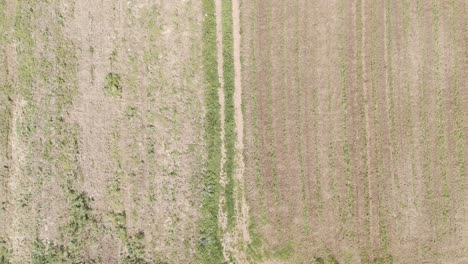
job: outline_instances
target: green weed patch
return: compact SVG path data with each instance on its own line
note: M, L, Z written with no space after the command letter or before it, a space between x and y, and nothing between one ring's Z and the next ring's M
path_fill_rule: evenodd
M122 96L122 91L121 78L119 74L117 73L111 72L106 75L105 80L105 84L104 89L105 93L107 96L120 97Z

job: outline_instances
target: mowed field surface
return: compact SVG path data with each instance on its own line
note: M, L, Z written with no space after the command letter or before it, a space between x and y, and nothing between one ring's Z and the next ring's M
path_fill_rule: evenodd
M243 1L241 11L242 31L243 85L245 128L246 185L253 231L258 240L252 248L255 253L268 259L292 263L467 263L467 181L465 163L466 156L467 70L467 1L375 1L363 0L353 1L259 0Z
M0 0L0 264L98 263L155 264L189 263L212 264L230 263L289 264L365 264L468 263L468 194L466 168L468 92L468 3L464 0L429 1L417 0L99 0Z

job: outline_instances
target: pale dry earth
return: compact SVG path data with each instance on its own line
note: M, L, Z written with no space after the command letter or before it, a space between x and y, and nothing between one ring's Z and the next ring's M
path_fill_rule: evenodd
M1 0L1 88L0 194L2 205L0 213L0 251L8 256L8 263L65 263L66 254L75 263L193 263L197 244L201 181L205 154L203 138L204 112L204 95L201 56L202 9L200 1L59 1ZM109 92L105 89L109 81L116 90Z
M465 161L466 157L467 67L466 1L371 1L367 0L345 1L268 0L264 1L243 1L241 10L242 18L243 97L245 112L245 146L247 195L254 228L263 243L257 247L256 252L271 252L262 258L292 263L467 263L467 228L466 202L467 198Z
M468 191L465 165L468 103L468 22L467 1L377 0L165 0L48 0L0 0L0 263L216 263L218 254L226 263L307 264L468 263ZM216 48L211 51L217 63L217 104L213 109L219 109L219 133L213 142L219 142L215 154L208 153L207 114L210 110L205 58L210 39L202 38L212 26ZM220 169L214 186L204 184L208 160L213 155ZM234 174L226 175L230 144L227 133L230 122L234 122ZM233 98L227 96L225 80L233 81ZM212 197L217 215L206 214ZM214 224L215 235L207 238L204 231ZM232 59L234 77L224 69ZM234 193L228 197L226 187L232 180ZM205 24L209 11L215 19L213 24ZM225 43L227 32L232 32L232 43ZM223 55L232 44L232 58ZM226 206L231 201L235 208L231 214ZM216 7L205 11L208 2ZM233 105L234 117L227 116ZM228 5L232 13L223 12Z

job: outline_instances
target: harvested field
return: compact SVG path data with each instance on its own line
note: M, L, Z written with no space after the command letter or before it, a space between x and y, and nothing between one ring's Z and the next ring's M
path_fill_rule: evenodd
M263 259L280 259L287 263L400 263L463 263L468 261L466 253L467 242L465 149L466 129L463 119L467 109L467 64L466 3L462 1L342 1L270 0L266 1L245 1L242 6L243 51L243 94L246 122L245 129L246 183L253 228L262 244L252 250Z
M410 0L249 0L101 0L0 0L0 264L47 263L165 263L312 264L468 263L468 194L466 169L468 56L467 3L463 0L432 1Z

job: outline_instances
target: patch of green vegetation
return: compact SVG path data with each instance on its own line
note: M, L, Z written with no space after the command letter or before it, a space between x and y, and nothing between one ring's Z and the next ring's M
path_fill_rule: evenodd
M325 259L325 263L328 264L337 264L339 263L335 256L331 255L328 255Z
M78 148L78 127L64 120L78 90L78 83L77 79L78 65L76 55L76 49L72 41L66 38L62 31L64 24L57 24L48 28L48 34L33 34L36 30L33 20L44 17L42 8L35 8L37 2L24 0L18 2L16 18L14 26L17 45L18 67L18 84L15 88L16 95L25 102L21 109L17 135L29 151L26 155L26 160L36 160L31 156L38 153L48 166L43 166L33 162L29 162L22 168L25 174L36 175L32 191L20 195L26 197L22 201L25 207L29 204L29 200L34 198L33 194L36 188L40 188L43 182L48 179L55 181L62 187L69 205L70 221L62 229L65 241L70 241L66 249L51 243L38 240L34 245L35 251L33 263L68 263L81 261L81 252L84 248L84 243L92 232L88 232L91 215L86 195L78 191L77 182L81 174L77 164ZM52 39L55 45L46 45L44 51L40 54L34 54L35 40L42 41L48 44ZM35 96L35 92L43 86L48 88L39 90L44 92L44 99L39 101ZM41 138L35 136L37 132L43 134ZM43 8L54 8L47 3Z
M145 258L144 233L141 231L139 232L133 236L129 236L127 240L127 245L128 255L124 258L123 263L128 264L145 264L149 263Z
M321 257L313 257L312 260L312 264L324 264L325 262L325 260Z
M85 192L78 192L74 190L70 190L71 199L70 204L70 220L67 229L68 232L74 236L78 235L89 222L94 220L91 212L92 210L90 206L91 199L87 196Z
M225 122L224 126L225 132L225 136L224 140L226 148L226 161L224 167L225 168L227 181L225 193L226 201L228 225L232 227L235 211L235 200L233 196L234 188L234 183L233 176L235 169L235 143L236 139L235 124L234 94L235 90L235 82L233 44L232 0L223 0L222 5L223 54L223 67L225 106Z
M289 243L284 246L278 249L271 252L271 255L272 259L287 260L291 259L293 257L295 250L294 251L294 246L290 243Z
M31 263L36 264L71 264L82 263L91 264L100 263L95 260L91 259L85 261L79 258L74 258L70 252L68 247L61 245L55 243L47 240L36 239L33 244Z
M156 66L155 63L159 61L159 56L160 52L157 43L161 34L162 28L162 24L158 21L160 18L160 9L153 5L147 12L143 17L146 19L143 22L146 26L148 30L147 31L149 35L149 40L151 44L144 52L143 60L147 66ZM158 67L153 67L156 68Z
M344 260L344 264L352 264L357 262L359 261L355 260L354 255L352 252L347 252L346 254L345 252Z
M118 237L123 241L125 242L127 239L126 216L126 212L124 211L122 212L116 212L112 214L115 227L116 227Z
M71 209L71 218L65 229L65 233L71 237L71 241L65 246L48 240L36 239L33 244L32 261L33 264L52 264L97 263L95 260L89 260L84 261L81 254L83 250L83 240L87 239L92 232L86 232L89 221L92 221L92 217L91 210L88 204L90 199L83 193L78 193L72 202Z
M16 15L14 26L15 37L17 41L16 45L18 66L18 80L19 80L16 92L21 95L27 100L32 98L32 91L33 78L36 72L35 61L33 54L34 41L32 35L32 29L34 28L32 24L33 15L34 1L28 0L24 0L22 1L18 1L17 6L18 11Z
M387 255L385 256L376 258L375 260L374 258L373 264L392 264L394 263L393 258L393 256L391 255Z
M337 264L339 263L333 255L329 255L324 257L320 256L314 257L312 259L312 264Z
M135 172L129 171L128 173L123 166L122 153L120 146L121 135L119 127L119 122L128 122L127 124L131 126L137 122L141 121L141 113L137 107L133 106L128 106L125 111L123 117L115 123L113 130L113 134L111 142L112 148L112 158L115 169L113 174L114 177L112 182L108 187L108 193L112 200L112 211L109 215L113 220L115 232L120 240L125 246L126 250L126 255L123 256L122 263L133 263L138 264L150 262L147 258L143 232L139 232L133 235L129 234L127 228L127 217L137 217L137 210L133 210L129 212L124 211L124 203L122 193L122 188L129 180L129 178L136 177ZM132 155L131 160L131 167L138 167L141 162L141 155ZM132 143L130 147L132 153L139 153L135 148L138 145ZM133 132L133 143L138 135ZM151 262L152 263L159 263L157 262Z
M38 239L33 243L32 262L34 264L56 264L75 263L69 258L67 250L64 246L57 245L52 242L45 240L40 240Z
M144 232L142 230L134 235L129 235L127 229L127 224L126 213L124 210L123 212L113 213L113 218L114 222L117 232L117 234L121 241L123 241L126 246L127 250L127 254L121 263L130 264L145 264L150 263L145 256Z
M11 117L12 97L11 97L13 90L7 78L1 78L0 83L0 156L0 160L5 161L0 164L0 188L0 192L5 192L6 190L2 187L7 185L5 182L8 171L8 167L7 163L8 157L8 138L11 127ZM8 35L2 33L8 31L6 8L6 1L0 0L0 33L0 46L4 46L8 41ZM2 52L0 55L0 68L5 69L7 72L6 54ZM2 211L5 205L3 199L0 199L0 220L1 222L4 214ZM2 242L0 239L0 256L2 256L1 250ZM0 264L2 262L0 257Z
M68 206L64 214L69 216L68 223L61 227L61 240L56 242L43 241L39 239L34 243L33 263L83 263L83 253L99 231L90 206L91 200L84 192L80 191L80 182L82 175L79 167L78 156L78 146L79 130L77 125L67 121L68 114L74 99L78 92L78 60L76 56L76 48L72 40L68 39L63 31L64 21L62 15L58 13L59 23L53 24L45 31L38 29L33 22L37 19L50 19L44 14L57 7L58 1L40 3L36 1L23 0L18 2L17 11L14 25L18 60L18 83L15 89L15 93L24 104L21 108L17 134L28 151L25 155L26 165L21 168L24 174L38 176L31 179L33 184L24 189L33 190L19 196L24 196L21 202L25 207L41 187L44 181L52 181L61 186ZM46 44L43 51L39 54L34 52L36 41ZM41 164L37 162L33 155L40 155ZM35 231L41 225L37 223L30 229ZM40 100L35 96L37 92L43 95ZM35 5L41 5L38 9Z
M139 115L139 111L140 112L138 108L134 106L128 106L125 112L126 117L130 120L131 120Z
M125 174L123 169L122 164L121 150L119 146L121 136L119 127L115 124L113 130L112 139L111 143L112 147L112 154L113 166L115 169L113 175L113 179L112 183L108 187L108 193L111 198L112 202L112 207L114 211L119 211L123 210L123 200L121 191L122 187L122 183L124 179ZM128 109L132 109L132 107L127 109L127 118L131 118L128 113ZM133 111L130 112L133 113Z
M220 120L218 90L217 53L212 51L217 49L216 40L216 22L214 1L210 0L203 0L202 5L205 16L203 23L203 38L204 42L203 53L203 61L205 85L205 98L206 106L205 129L205 138L207 155L206 166L202 182L203 186L201 216L199 224L200 231L195 263L223 263L222 247L220 239L220 233L218 225L218 205L220 188L219 183L220 172L221 148L220 131L221 127Z
M90 206L91 200L85 193L71 189L69 189L69 208L70 212L69 221L64 228L64 232L70 240L67 246L68 255L71 260L76 261L80 261L84 250L85 250L85 244L89 242L88 240L93 236L95 231L97 231L97 223L94 217L94 215Z
M117 73L111 72L106 75L105 79L105 83L104 87L105 95L115 97L121 97L122 95L122 91L121 78L119 74Z
M3 240L0 240L0 264L9 264L10 262L11 252L8 247L7 242Z
M255 224L254 221L250 221L249 230L251 241L247 248L247 254L250 259L250 263L260 263L264 255L263 248L262 249L263 242L261 238L260 234L257 233L257 229Z
M0 83L0 155L1 155L7 158L8 148L8 143L9 132L11 128L11 123L10 125L12 115L11 111L12 103L11 92L10 86L4 86ZM0 178L2 175L2 170L5 169L7 159L4 159L5 163L0 164ZM0 183L1 183L3 179L0 179Z

